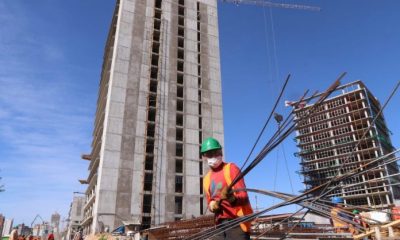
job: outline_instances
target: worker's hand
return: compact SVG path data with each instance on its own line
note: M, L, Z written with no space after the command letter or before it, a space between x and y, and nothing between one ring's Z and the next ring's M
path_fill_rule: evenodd
M212 200L209 204L209 208L211 212L215 213L219 211L220 209L220 202L215 200Z
M232 204L233 203L237 200L236 199L232 191L233 190L229 190L228 192L228 188L227 186L223 188L220 194L220 198L221 200L225 200Z

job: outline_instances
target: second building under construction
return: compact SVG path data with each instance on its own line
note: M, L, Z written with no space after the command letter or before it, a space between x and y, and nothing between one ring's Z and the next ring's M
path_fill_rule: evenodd
M296 155L301 158L301 172L304 176L304 182L307 190L320 185L337 176L342 175L393 151L393 147L390 138L390 132L386 125L383 113L376 117L381 109L380 103L371 93L361 81L357 81L339 87L328 100L314 109L311 117L304 120L300 120L312 107L319 94L309 99L299 102L294 112L298 120L296 141L300 150ZM332 184L331 188L340 183L340 187L334 189L327 196L343 196L346 206L388 207L400 198L400 186L396 185L400 182L398 166L395 162L385 165L378 166L384 160L375 162L376 168L360 175L338 183Z

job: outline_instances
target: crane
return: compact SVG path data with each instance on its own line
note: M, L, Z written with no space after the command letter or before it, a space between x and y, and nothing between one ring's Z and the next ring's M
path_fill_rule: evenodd
M31 224L31 229L33 225L37 218L40 218L42 221L43 224L45 222L42 217L38 214L37 214Z
M231 3L238 5L243 4L254 5L266 7L280 8L293 9L301 10L316 11L321 11L320 7L305 5L294 4L280 3L275 3L270 1L258 0L222 0L222 2Z

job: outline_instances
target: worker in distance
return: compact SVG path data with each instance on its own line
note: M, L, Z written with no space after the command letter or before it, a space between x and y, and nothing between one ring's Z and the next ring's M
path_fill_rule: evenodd
M228 187L236 176L240 174L240 169L233 163L228 163L224 161L223 156L222 147L216 139L210 137L204 140L201 146L201 155L204 162L205 160L210 168L209 171L203 180L203 186L207 201L209 210L215 214L215 221L217 228L229 224L230 221L239 217L253 213L253 211L246 191L231 192L233 190L246 188L245 183L243 178L238 181L230 190ZM241 240L250 240L250 222L243 222L240 225L225 231L212 239L217 240L226 240L230 239Z
M333 197L331 200L333 204L333 206L331 210L331 223L333 226L336 233L350 233L355 235L356 231L355 227L351 224L343 220L348 220L349 222L353 220L350 216L344 209L344 199L340 197Z

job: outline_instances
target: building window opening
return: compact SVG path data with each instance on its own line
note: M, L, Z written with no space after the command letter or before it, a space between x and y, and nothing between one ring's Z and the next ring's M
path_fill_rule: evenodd
M177 128L176 131L176 140L179 141L183 141L183 129L181 128Z
M175 192L178 193L182 193L183 189L183 176L175 176Z
M161 9L161 6L162 0L156 0L155 3L155 7Z
M200 213L203 214L204 214L204 204L203 197L201 197L200 200Z
M179 17L178 20L178 25L180 26L184 26L184 18L183 17Z
M176 146L176 156L181 157L183 157L183 144L179 143L177 143Z
M184 28L182 27L178 27L178 36L183 37L184 37Z
M184 48L184 38L178 37L178 47L183 48Z
M161 26L161 21L158 19L154 19L154 29L156 30L160 30Z
M176 117L176 125L179 126L183 126L183 114L177 114Z
M199 134L199 143L202 143L202 139L203 141L202 136L202 132L200 129Z
M175 199L175 214L182 214L182 209L183 197L180 196L176 196Z
M153 41L155 42L159 42L160 40L160 31L154 31L153 34ZM156 53L158 53L157 51Z
M177 102L177 111L183 112L183 100L178 99Z
M148 99L148 103L149 107L156 107L157 100L157 96L154 94L149 94Z
M152 187L153 175L152 173L145 173L144 184L144 191L152 191Z
M182 73L178 73L177 76L177 83L179 84L183 84L183 81L184 77Z
M199 115L202 115L202 105L200 102L198 105L198 111Z
M203 178L200 178L199 190L200 194L203 194Z
M153 122L155 122L156 114L156 110L154 108L150 108L148 111L148 121Z
M178 49L178 59L184 60L184 50L182 49Z
M198 120L199 128L200 129L202 129L202 119L200 116ZM201 141L200 140L200 142L201 142Z
M159 58L158 55L154 54L152 56L151 64L154 66L158 66L158 62Z
M151 217L143 216L142 219L142 229L146 229L150 228L151 224Z
M145 170L151 170L149 171L153 170L153 166L154 156L146 155L145 162Z
M143 213L151 213L151 207L152 199L152 195L150 194L144 194L143 199Z
M182 16L184 15L184 7L180 6L179 6L178 10L178 14Z
M178 84L177 89L177 97L179 98L183 98L183 86L179 86Z
M176 159L175 166L175 172L178 173L183 173L183 160L181 159Z
M178 61L177 64L177 70L183 72L184 70L184 62L182 61Z
M161 17L161 10L157 9L156 9L154 13L154 17L155 19L159 19L160 21Z
M203 163L201 160L199 163L199 174L202 175L203 175ZM203 186L203 184L200 184L200 186ZM202 183L202 179L201 177L201 181ZM202 194L202 189L201 192Z
M153 42L152 47L152 52L158 54L159 52L160 44L157 42Z
M155 93L157 93L157 85L158 85L157 81L153 80L151 80L150 83L150 92Z
M153 66L152 65L151 70L150 76L152 80L157 80L158 72L158 68Z
M147 124L147 137L154 137L155 133L155 124L150 122Z
M154 151L154 140L152 139L147 139L146 146L146 153L151 153L151 155Z

